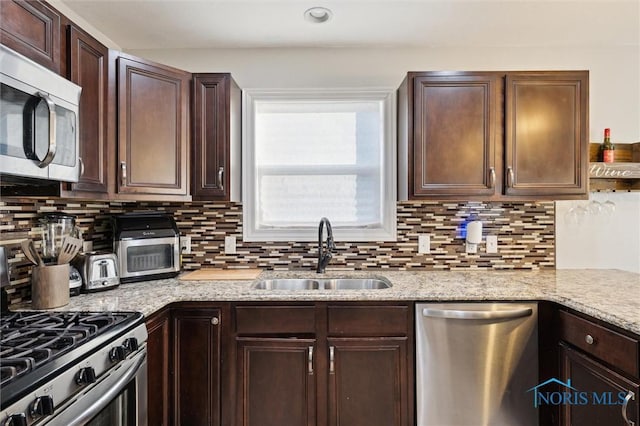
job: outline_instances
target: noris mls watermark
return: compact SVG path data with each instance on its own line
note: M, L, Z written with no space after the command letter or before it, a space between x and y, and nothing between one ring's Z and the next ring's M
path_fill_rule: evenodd
M565 382L555 378L551 378L527 390L527 392L532 392L534 399L533 403L536 408L542 405L623 405L630 399L634 399L635 395L625 392L616 392L608 391L600 392L579 390L572 386L570 378ZM560 385L560 390L546 391L542 388L553 383Z

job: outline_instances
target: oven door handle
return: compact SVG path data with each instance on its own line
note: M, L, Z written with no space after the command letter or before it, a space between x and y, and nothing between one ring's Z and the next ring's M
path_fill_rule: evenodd
M85 424L106 407L121 391L127 387L132 378L134 378L143 364L146 360L146 350L141 352L134 358L129 359L132 363L125 372L116 375L112 374L97 384L90 390L59 414L50 418L56 424L62 424L72 426ZM84 400L93 394L100 395L97 399L93 399L86 402L86 407Z

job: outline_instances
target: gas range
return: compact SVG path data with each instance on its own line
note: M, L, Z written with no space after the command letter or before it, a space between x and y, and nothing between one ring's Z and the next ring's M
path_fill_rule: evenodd
M0 319L0 425L63 424L84 424L92 418L76 421L79 410L73 406L86 405L92 397L86 396L92 393L99 397L121 380L116 377L127 373L131 376L143 367L146 387L146 345L147 335L142 313L130 312L23 312L3 313ZM136 425L145 423L137 420L123 423ZM146 416L145 407L140 408ZM99 392L91 391L95 389L103 389ZM142 393L146 398L146 388Z

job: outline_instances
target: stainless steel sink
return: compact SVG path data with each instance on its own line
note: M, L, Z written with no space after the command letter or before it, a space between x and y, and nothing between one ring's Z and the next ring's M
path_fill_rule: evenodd
M319 288L319 282L315 280L305 279L272 279L268 280L262 280L255 284L253 288L263 290L315 290Z
M390 288L391 284L385 281L378 279L332 279L323 281L325 290L350 290L373 289L383 289Z
M273 279L258 281L252 288L262 290L366 290L385 289L393 286L389 282L381 279L359 278L341 278L339 279L319 279L315 280L309 279Z

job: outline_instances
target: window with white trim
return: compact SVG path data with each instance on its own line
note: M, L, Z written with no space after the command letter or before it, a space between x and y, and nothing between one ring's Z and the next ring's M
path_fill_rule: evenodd
M388 90L246 90L243 96L243 240L248 241L315 241L318 237L318 225L321 217L327 217L331 222L335 240L340 241L396 241L396 210L395 91Z

